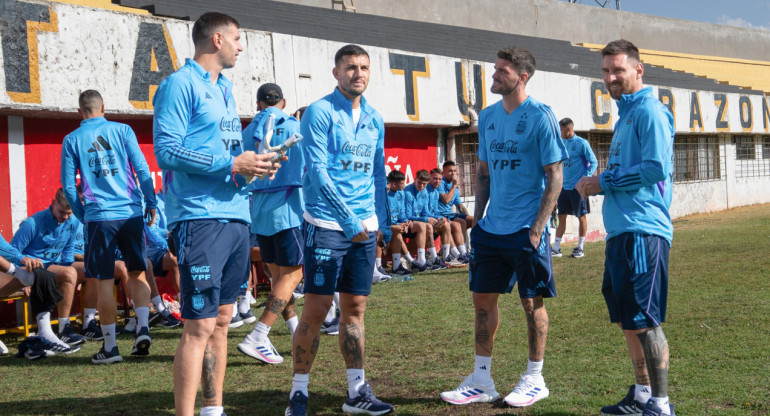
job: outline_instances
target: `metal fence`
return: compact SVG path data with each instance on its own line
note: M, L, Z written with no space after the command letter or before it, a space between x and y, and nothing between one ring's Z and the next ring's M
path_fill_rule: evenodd
M770 176L770 135L733 135L733 141L736 146L736 178L761 177Z

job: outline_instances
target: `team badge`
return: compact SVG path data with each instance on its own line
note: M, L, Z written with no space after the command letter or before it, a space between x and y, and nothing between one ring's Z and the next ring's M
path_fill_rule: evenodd
M522 134L526 131L527 125L527 124L526 120L522 119L517 124L515 132L518 134Z
M315 275L314 278L314 282L315 286L323 286L325 282L325 276L323 272L319 270Z
M199 310L203 309L205 305L205 301L204 297L200 294L194 294L192 298L192 305L194 309Z

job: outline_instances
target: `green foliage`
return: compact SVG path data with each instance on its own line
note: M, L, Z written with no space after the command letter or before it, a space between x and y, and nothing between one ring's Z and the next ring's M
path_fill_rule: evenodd
M510 409L499 403L454 407L440 401L439 392L455 388L473 367L473 315L466 268L418 275L410 282L376 284L367 308L366 372L377 396L396 405L398 415L598 415L600 407L617 402L635 380L620 329L609 323L600 288L603 274L604 242L587 243L584 258L553 259L559 297L546 302L551 322L544 371L552 396L527 409ZM770 415L770 260L770 206L765 205L685 218L675 222L675 238L671 253L670 282L667 323L663 326L671 348L670 393L678 415ZM73 356L58 356L35 362L11 357L0 357L0 414L7 415L156 415L173 414L172 360L181 330L153 329L151 356L139 359L128 356L133 338L123 335L117 340L126 360L123 364L97 366L90 364L90 355L96 352L99 344L90 343ZM291 386L290 337L280 318L270 337L287 362L276 366L261 365L236 351L236 345L252 327L231 330L225 392L225 409L228 415L283 415ZM495 345L492 371L499 393L508 394L526 368L527 352L525 319L516 295L501 296L500 308L501 322ZM310 414L338 415L346 393L345 370L335 336L323 336L310 381ZM21 338L5 336L3 340L13 351Z

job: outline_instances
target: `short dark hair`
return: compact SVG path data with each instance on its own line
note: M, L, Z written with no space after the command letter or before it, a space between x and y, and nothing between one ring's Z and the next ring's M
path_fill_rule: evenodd
M563 119L559 121L560 128L561 127L568 127L574 126L573 120L572 120L569 118L563 118Z
M405 174L400 171L396 170L392 170L387 176L387 181L388 183L399 182L405 180Z
M448 160L443 163L442 168L445 169L450 166L456 166L456 164L455 162L451 160Z
M430 175L428 171L424 169L420 169L422 170L418 170L416 174L416 178L422 181L429 181L430 179Z
M510 61L518 74L525 73L529 75L528 79L531 79L535 72L536 68L536 60L532 53L526 49L521 47L510 46L499 50L496 57Z
M621 54L625 54L628 58L633 59L640 63L640 59L639 50L633 43L624 39L620 39L611 42L606 45L601 51L602 57Z
M94 90L86 90L81 93L78 100L79 108L83 114L93 114L99 111L103 103L102 97L98 91Z
M66 209L71 209L70 205L66 198L63 188L60 187L56 192L54 197L55 201L59 203L63 207Z
M234 25L238 28L240 28L239 22L234 18L226 14L214 12L209 12L200 16L193 26L192 33L192 38L194 45L198 45L199 43L212 37L217 30L230 25Z
M308 107L309 106L304 106L300 108L293 114L296 114L298 119L301 119L304 114L304 113Z
M430 173L431 175L435 173L439 174L443 174L443 173L442 169L438 168L439 167L431 169Z
M334 59L335 67L339 63L344 56L357 56L364 55L369 59L369 54L361 46L353 44L348 44L339 49L336 53Z

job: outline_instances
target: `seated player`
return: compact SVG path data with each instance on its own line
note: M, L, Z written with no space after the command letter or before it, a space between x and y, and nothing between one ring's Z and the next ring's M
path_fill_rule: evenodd
M449 228L448 239L442 235L442 251L441 255L444 261L449 265L455 267L460 267L466 264L466 258L458 249L466 251L463 227L459 222L453 221L443 215L439 209L440 192L439 188L443 180L443 176L441 169L435 168L430 171L430 182L426 189L429 199L429 210L433 216L442 220L443 226Z
M417 260L413 264L413 268L419 271L423 271L427 269L436 270L448 267L438 255L434 244L433 244L435 237L439 235L443 237L443 241L449 241L451 237L450 232L450 227L444 224L446 221L442 218L436 218L431 215L429 197L426 188L430 180L430 175L428 171L423 169L417 172L414 182L404 188L405 200L404 198L405 214L407 219L413 221L413 226L418 223L424 224L428 238L424 245L420 244L417 245L418 256ZM425 253L426 247L433 259L429 262L426 258Z
M468 214L468 210L464 205L461 200L459 185L459 175L457 167L454 161L447 161L442 164L443 170L443 177L438 188L439 192L438 210L439 214L451 221L457 222L462 229L463 236L466 236L466 230L473 226L474 217ZM469 259L466 246L464 245L458 245L458 249L461 255L467 260ZM457 211L453 213L453 206Z
M400 276L411 274L401 263L401 258L402 254L412 262L414 261L408 251L404 238L414 238L418 247L425 247L428 235L428 227L425 223L419 222L413 222L406 217L405 206L405 195L404 191L405 183L405 176L401 171L394 170L389 173L387 178L388 184L388 192L387 196L391 222L391 230L392 236L390 246L392 257L392 273Z

